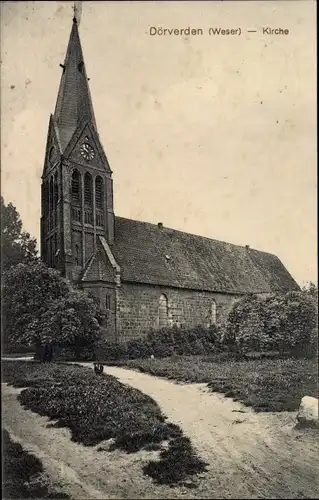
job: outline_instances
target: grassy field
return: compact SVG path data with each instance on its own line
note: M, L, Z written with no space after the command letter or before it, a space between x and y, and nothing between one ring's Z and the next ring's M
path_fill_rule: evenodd
M161 449L160 461L150 462L143 471L159 483L180 484L191 476L205 470L205 465L196 455L188 438L184 437L181 428L168 422L156 402L146 395L137 390L120 383L116 378L108 375L96 375L91 369L73 365L59 364L42 364L35 362L25 362L16 360L3 362L3 381L16 387L25 387L18 397L21 404L26 408L43 416L47 416L56 421L51 425L70 428L72 440L87 446L94 446L105 440L112 440L109 450L120 449L130 453L143 449ZM172 469L172 464L177 459L182 467ZM168 441L168 450L160 447Z
M298 409L301 398L305 395L318 397L317 370L317 360L293 359L260 359L245 361L226 360L218 362L213 357L213 361L208 357L194 356L189 357L137 360L126 361L126 366L154 375L177 381L201 383L207 383L212 391L221 393L254 408L255 411L293 411Z
M69 498L66 494L55 491L51 488L43 474L43 470L42 463L33 455L27 452L17 443L12 441L7 431L2 428L3 464L3 484L2 488L3 498L7 499L16 498Z

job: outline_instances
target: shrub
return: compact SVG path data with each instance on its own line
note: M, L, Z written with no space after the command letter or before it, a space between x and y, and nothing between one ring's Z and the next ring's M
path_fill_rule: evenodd
M127 349L127 345L123 343L109 342L105 342L101 341L96 345L95 350L95 359L107 361L116 361L122 359L126 359L128 356Z
M136 359L149 358L152 354L157 358L176 356L208 354L220 348L220 334L219 329L215 326L207 330L201 327L197 327L192 329L185 329L175 326L171 328L165 328L155 331L150 331L145 338L135 339L121 344L113 342L101 342L95 347L96 356L101 360L113 362L128 359Z
M161 452L159 461L150 461L144 468L144 473L152 477L159 484L183 484L190 486L190 484L184 482L191 476L206 471L207 464L199 458L193 449L189 438L182 436L170 441L168 449Z
M146 339L135 339L137 340L132 340L127 343L126 346L127 353L128 357L133 359L138 358L144 358L149 357L152 353L152 343Z
M310 352L315 353L314 330L317 323L317 310L315 302L312 297L302 292L289 292L285 294L277 293L264 297L253 295L246 296L234 304L226 322L222 337L222 343L228 350L237 350L243 353L255 351L278 351L282 353L287 351L295 355L302 355Z
M297 355L301 354L311 346L312 340L312 334L317 323L317 309L314 301L312 297L301 292L289 292L286 294L275 294L265 299L262 313L263 317L265 336L268 340L268 346L273 349L277 349L281 352L288 350Z
M44 263L34 262L27 265L21 263L12 267L4 273L3 286L3 323L4 329L3 342L6 350L11 350L16 346L23 344L25 346L51 344L63 346L72 346L79 356L82 350L92 346L99 336L99 325L103 320L103 315L95 302L82 291L73 289L70 283L60 275L58 271L46 267Z

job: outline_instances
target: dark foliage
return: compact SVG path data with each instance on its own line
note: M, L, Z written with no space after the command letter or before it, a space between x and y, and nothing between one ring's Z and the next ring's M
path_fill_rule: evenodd
M22 230L22 222L19 214L11 202L5 205L3 197L1 195L1 257L2 269L5 270L19 263L28 263L37 260L36 240L30 236L30 234Z
M80 356L83 351L90 349L92 354L94 342L99 338L99 323L102 319L101 311L91 298L81 291L73 289L66 279L62 278L59 272L49 268L41 262L27 264L19 264L6 271L3 276L3 342L7 352L22 344L26 346L40 346L46 344L52 344L56 346L73 348L74 356Z
M206 471L207 464L198 457L193 448L188 437L182 436L170 441L168 449L161 452L159 461L151 461L146 465L144 467L144 473L152 477L157 483L164 484L183 484L187 486L193 486L193 483L188 481L190 477Z
M11 440L8 432L3 428L2 433L3 459L3 498L7 499L22 498L70 498L66 494L51 490L43 475L43 468L42 464L38 458L24 450L21 445Z
M100 342L95 349L95 358L107 362L113 362L122 360L148 358L152 356L159 358L173 356L190 355L194 355L217 352L221 349L219 337L220 335L217 326L213 326L207 330L201 327L190 329L185 329L177 327L169 328L165 328L158 331L151 331L146 338L133 340L125 343Z
M288 352L295 357L314 356L317 351L317 341L318 331L317 326L318 316L317 303L313 293L299 292L292 291L284 294L280 293L274 293L265 297L254 295L247 295L234 304L229 314L221 339L225 348L244 353L259 351L278 351L282 353Z

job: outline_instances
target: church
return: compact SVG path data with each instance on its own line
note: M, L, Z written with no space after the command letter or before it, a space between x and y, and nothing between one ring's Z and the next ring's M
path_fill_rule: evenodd
M248 293L266 294L277 291L284 292L300 288L278 258L272 254L171 229L161 223L151 224L114 215L112 171L99 137L80 40L77 21L74 17L65 59L54 113L50 116L41 189L41 258L50 267L60 270L61 274L77 286L93 294L106 314L105 336L112 341L121 341L143 336L151 330L178 325L186 327L207 326L223 321L235 300Z

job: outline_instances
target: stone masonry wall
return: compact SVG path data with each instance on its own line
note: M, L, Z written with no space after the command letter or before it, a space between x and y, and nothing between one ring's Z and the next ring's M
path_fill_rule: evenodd
M103 325L101 325L102 337L109 341L113 342L117 340L116 335L116 291L114 286L106 284L102 285L101 283L83 283L82 286L85 291L90 293L95 296L96 299L98 299L101 309L107 313L105 321Z
M199 325L208 326L211 319L211 305L214 300L216 303L216 324L220 323L227 315L237 296L201 291L196 291L165 287L139 284L122 283L119 289L117 308L117 318L118 338L122 341L145 336L150 330L159 328L159 301L162 294L166 295L168 302L168 321L171 326L175 324L186 327L194 327Z

